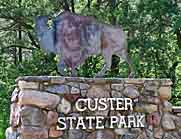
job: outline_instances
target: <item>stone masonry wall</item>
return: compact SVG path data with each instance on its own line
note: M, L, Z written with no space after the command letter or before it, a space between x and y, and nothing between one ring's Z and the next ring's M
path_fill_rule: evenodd
M17 86L12 94L11 102L10 126L6 131L6 139L181 139L181 117L172 113L172 104L167 101L171 98L171 80L145 79L127 79L115 78L111 79L107 78L92 78L70 77L55 77L45 76L31 77L25 76L27 77L21 77L17 79ZM144 128L119 129L87 130L66 130L64 131L56 130L57 120L59 116L72 116L101 115L107 117L111 115L119 115L124 113L124 115L132 113L135 114L139 114L144 113L145 115ZM118 98L122 97L131 98L134 102L134 111L109 111L111 110L90 112L91 111L81 112L77 111L75 107L75 103L78 98Z

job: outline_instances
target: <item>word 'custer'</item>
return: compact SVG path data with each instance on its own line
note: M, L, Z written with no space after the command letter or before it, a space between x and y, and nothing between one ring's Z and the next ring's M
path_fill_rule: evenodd
M80 98L82 99L78 99L75 105L77 110L81 112L84 111L88 110L93 111L97 110L102 111L109 109L112 110L122 110L120 111L127 110L133 110L133 104L132 99L128 98L93 98L95 99L89 98Z

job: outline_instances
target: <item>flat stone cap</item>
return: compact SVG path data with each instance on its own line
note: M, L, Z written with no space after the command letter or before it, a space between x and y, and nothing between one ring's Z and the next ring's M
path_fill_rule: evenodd
M172 109L173 113L181 113L181 106L173 106Z
M73 82L91 83L98 83L102 84L109 83L118 83L135 84L142 84L147 83L160 84L162 86L168 86L172 85L172 81L169 79L165 79L149 78L113 78L94 78L78 77L72 77L56 76L21 76L23 77L18 77L16 80L16 82L20 81L35 82L49 82L53 80L59 80Z

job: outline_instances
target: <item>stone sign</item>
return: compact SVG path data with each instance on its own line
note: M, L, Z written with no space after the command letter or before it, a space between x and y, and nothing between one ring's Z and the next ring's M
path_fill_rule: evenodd
M17 86L12 94L11 103L10 127L6 131L6 139L180 139L181 137L181 124L180 126L181 117L172 113L172 106L169 100L171 97L171 89L172 81L165 79L137 79L105 78L94 78L72 77L34 76L36 77L28 76L17 78ZM59 121L59 118L73 117L78 119L90 116L103 117L104 120L102 121L104 128L99 129L93 128L87 128L91 123L92 127L96 127L96 121L95 119L90 122L84 123L85 128L78 127L77 129L73 128L75 126L81 121L73 121L70 125L70 121L66 121L65 124L68 125L67 129L59 130L62 126ZM118 127L114 125L118 123L116 117L126 116L127 117L131 115L133 117L144 116L141 122L144 126L133 127L134 125L134 119L130 127ZM100 104L100 108L95 109L95 99ZM110 127L110 117L115 118L111 129ZM119 100L125 101L122 104ZM123 109L119 109L121 105ZM107 109L103 110L105 106ZM83 103L80 101L86 101ZM127 102L126 100L131 100Z

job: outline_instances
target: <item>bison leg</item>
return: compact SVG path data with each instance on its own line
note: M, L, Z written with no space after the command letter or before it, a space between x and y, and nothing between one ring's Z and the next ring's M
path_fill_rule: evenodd
M61 75L65 75L65 71L64 71L66 67L66 65L63 59L59 60L59 61L57 65L58 69L58 71L60 74Z
M73 67L71 70L71 75L72 77L76 77L77 75L76 67Z
M128 54L126 50L127 49L123 49L117 52L116 53L117 57L118 56L128 63L129 67L129 73L128 77L131 78L135 77L134 76L134 71L132 65L132 63L129 57L128 58Z
M104 49L103 50L103 57L105 62L103 67L100 72L95 76L97 77L101 77L105 75L105 72L111 68L112 60L112 51L110 49L106 48Z

